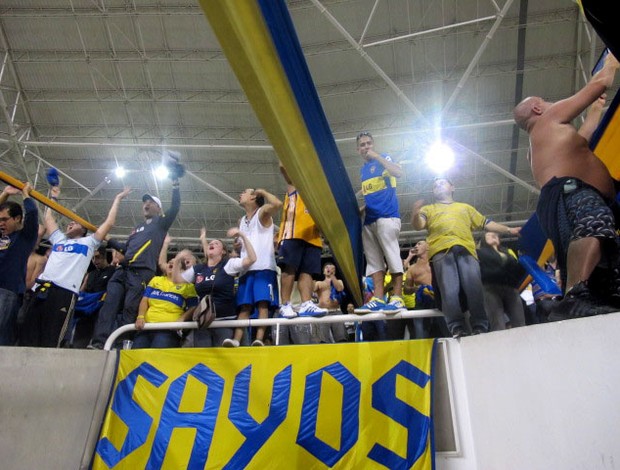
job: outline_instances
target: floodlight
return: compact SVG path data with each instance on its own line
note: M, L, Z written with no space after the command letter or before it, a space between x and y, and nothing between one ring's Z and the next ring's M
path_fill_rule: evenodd
M163 165L158 166L154 171L155 176L159 179L162 180L168 177L169 171L167 167Z
M126 171L123 166L118 166L115 171L115 173L116 177L121 178L122 178L126 175Z
M425 161L429 168L433 171L438 174L444 173L452 167L454 163L454 153L450 146L440 141L436 141L430 148L427 153Z

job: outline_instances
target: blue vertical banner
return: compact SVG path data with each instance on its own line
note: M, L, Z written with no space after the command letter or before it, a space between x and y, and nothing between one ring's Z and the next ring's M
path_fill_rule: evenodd
M301 195L311 215L328 241L348 289L358 304L362 303L361 279L363 260L361 241L361 222L356 197L315 88L288 10L284 0L250 0L218 1L200 0L203 10L256 114L289 176Z

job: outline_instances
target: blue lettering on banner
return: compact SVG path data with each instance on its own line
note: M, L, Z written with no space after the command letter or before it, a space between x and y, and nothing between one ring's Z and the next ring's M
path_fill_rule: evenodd
M425 450L423 445L427 440L420 440L418 436L424 436L428 434L431 424L431 418L424 415L416 409L396 396L396 384L397 376L402 376L422 388L424 388L432 377L406 361L401 361L374 383L372 387L372 404L375 409L381 412L406 428L408 433L406 459L404 459L391 450L377 443L373 447L367 456L387 468L411 468Z
M173 382L170 387L163 407L161 417L146 469L158 469L162 467L164 458L171 438L172 433L175 428L196 428L196 435L187 469L204 469L208 456L222 399L225 380L204 364L198 364ZM179 408L184 392L188 376L192 376L207 386L207 393L202 411L198 413L188 412L180 412Z
M252 365L250 365L237 374L233 388L229 416L230 420L246 439L223 469L231 469L245 468L258 451L270 437L287 416L290 392L292 366L288 366L276 375L273 387L269 415L262 423L258 423L248 412L248 399L250 394L249 389Z
M99 441L96 451L108 467L112 468L126 456L145 443L153 420L134 400L132 394L138 377L142 377L154 386L159 387L167 380L167 376L148 363L143 363L133 371L123 380L117 386L111 409L128 426L128 433L119 452L106 436Z
M307 376L301 418L301 422L296 442L330 468L349 451L358 439L359 431L359 411L361 388L361 382L338 361ZM328 374L343 386L341 414L341 447L339 451L319 439L316 435L319 401L321 393L322 374Z
M333 467L358 442L361 395L361 382L341 362L335 362L307 375L296 443L328 467ZM187 468L192 470L205 468L214 436L217 419L224 393L225 379L204 364L198 364L171 383L165 399L146 469L161 469L174 429L179 428L192 428L197 431ZM431 418L422 414L414 407L398 398L396 394L396 383L399 375L422 388L426 387L432 377L406 361L401 361L372 384L372 407L408 429L406 459L376 442L368 454L369 458L388 468L411 468L424 452L427 440L419 437L428 435L431 425ZM291 392L292 366L288 365L274 377L268 417L259 424L248 412L252 366L248 365L236 375L232 392L228 419L245 438L244 442L226 464L225 469L245 468L287 417ZM138 377L159 388L169 378L147 362L141 364L118 383L110 408L129 429L119 451L106 436L98 442L96 452L110 469L146 442L154 419L132 398ZM341 414L340 449L336 449L316 436L323 375L328 374L342 386L342 402L339 410L332 410ZM203 409L198 412L180 412L179 408L190 376L208 386Z

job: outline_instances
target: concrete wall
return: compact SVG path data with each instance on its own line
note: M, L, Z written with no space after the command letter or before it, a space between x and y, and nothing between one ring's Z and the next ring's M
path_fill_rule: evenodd
M472 434L473 442L461 433L462 455L438 455L437 469L526 470L620 469L620 313L610 315L535 326L462 339L458 347L449 348L449 357L453 372L453 384L458 390L456 401L459 432Z
M103 351L14 348L2 347L0 351L0 468L7 470L28 469L65 470L81 468L82 458L89 440L89 433L98 433L101 417L90 429L94 416L101 415L102 408L106 405L114 372L116 351L109 354ZM86 455L86 462L90 461L91 452Z
M442 340L439 347L434 405L439 408L435 413L438 470L570 470L575 469L598 470L620 468L620 368L620 314L522 328L456 340ZM116 354L100 351L0 348L0 469L40 468L65 470L82 468L90 460L115 369Z

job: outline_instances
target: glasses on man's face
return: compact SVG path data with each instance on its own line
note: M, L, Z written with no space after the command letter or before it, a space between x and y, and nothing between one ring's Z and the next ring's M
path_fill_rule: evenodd
M0 217L0 223L6 222L14 217Z

